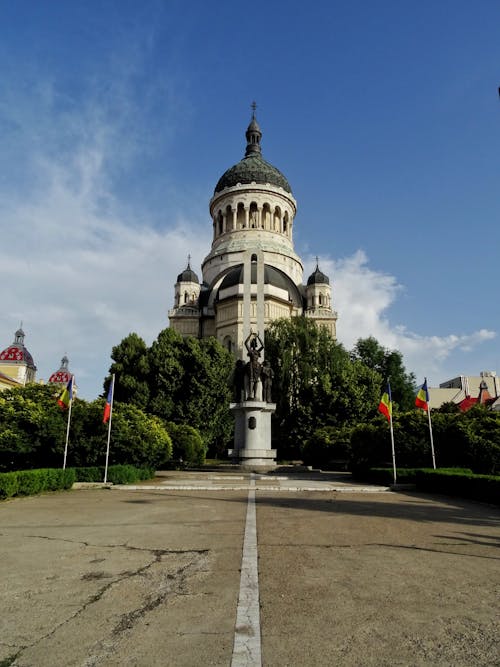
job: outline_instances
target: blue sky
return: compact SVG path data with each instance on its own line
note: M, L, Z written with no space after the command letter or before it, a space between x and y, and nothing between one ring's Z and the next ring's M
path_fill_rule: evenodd
M402 350L407 368L434 385L458 374L500 369L500 310L496 302L499 260L500 52L500 4L495 0L371 1L215 3L145 0L53 2L26 1L0 4L0 279L1 288L0 349L9 345L21 321L41 378L48 379L66 352L83 398L92 399L99 395L110 364L111 347L134 330L150 344L168 323L167 312L173 302L173 285L190 252L196 272L210 247L212 229L207 205L220 174L243 157L251 100L257 100L264 157L287 175L299 207L295 223L295 246L310 273L316 254L332 281L340 341L350 349L359 336L373 335L385 346Z

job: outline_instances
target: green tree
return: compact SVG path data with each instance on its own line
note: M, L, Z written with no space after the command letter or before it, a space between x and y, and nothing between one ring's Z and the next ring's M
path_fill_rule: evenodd
M168 328L160 333L148 352L149 379L148 377L150 399L147 408L150 412L159 416L166 422L170 421L180 424L189 424L199 431L205 444L213 454L221 454L230 440L233 424L229 410L229 404L231 399L230 378L234 364L234 358L214 337L200 340L193 337L184 338L172 329Z
M5 390L0 395L0 470L13 470L62 465L62 453L64 449L66 426L66 415L58 406L56 400L59 389L51 385L41 385L31 384L24 387Z
M327 331L306 318L298 317L274 321L266 332L266 354L275 372L274 388L277 405L274 434L281 449L281 455L299 455L302 443L310 438L319 426L345 426L367 418L377 409L381 376L356 360L352 360L343 346L333 341Z
M390 380L392 398L402 411L410 410L414 405L416 392L415 375L407 372L403 363L403 358L400 352L383 348L373 336L358 340L351 354L352 359L360 361L369 368L376 371L381 376L382 380L380 391L385 390L385 385L388 379Z
M121 402L130 403L144 409L149 400L149 374L148 349L143 339L135 333L131 333L112 349L111 357L113 361L110 368L110 375L115 373L114 399ZM106 395L109 388L110 378L109 376L104 383L104 390Z

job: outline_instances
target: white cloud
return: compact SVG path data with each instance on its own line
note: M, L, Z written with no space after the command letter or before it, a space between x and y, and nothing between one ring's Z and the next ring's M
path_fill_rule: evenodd
M52 106L57 95L52 86L41 86L29 100L16 97L21 127L17 146L23 148L22 173L15 173L11 181L4 180L0 202L0 283L3 287L0 349L10 343L21 320L26 334L25 342L38 367L37 377L46 379L58 367L62 356L66 353L83 397L92 399L102 391L102 382L109 368L111 348L131 331L136 331L150 343L168 323L167 311L173 302L173 287L177 275L185 266L189 252L195 265L200 263L210 243L210 225L204 220L187 222L175 207L165 210L164 227L151 218L146 202L141 210L141 217L126 209L127 194L113 192L113 173L139 152L137 139L122 114L118 121L90 100L82 109L62 113ZM15 116L12 106L0 106L0 122ZM35 133L35 120L27 110L37 106L40 120ZM122 106L134 117L129 103ZM4 157L3 169L9 171ZM115 99L113 108L120 106Z
M393 324L388 317L387 311L395 302L404 289L392 275L370 269L367 256L361 249L350 257L337 260L327 257L320 258L320 268L333 279L334 299L334 308L339 312L338 337L347 349L351 349L358 339L373 336L386 348L402 352L407 370L416 372L417 377L432 376L436 382L447 379L446 362L455 351L461 353L474 350L481 344L494 338L496 333L487 329L483 329L464 335L451 333L445 336L428 335L422 336L410 331L403 325ZM313 258L308 258L306 265L306 276L314 267ZM459 367L455 367L453 373L459 374L464 371Z

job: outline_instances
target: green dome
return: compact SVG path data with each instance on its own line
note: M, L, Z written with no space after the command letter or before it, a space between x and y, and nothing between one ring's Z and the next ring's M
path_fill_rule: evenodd
M219 180L214 190L214 194L219 192L228 187L233 187L239 183L244 184L249 184L253 182L260 184L269 184L283 188L287 192L291 193L291 188L287 180L279 170L267 162L260 155L250 155L226 171Z
M215 188L214 193L215 194L228 187L232 187L238 184L250 184L254 182L258 184L268 184L280 187L291 194L291 188L287 180L279 170L262 158L261 151L260 140L262 135L254 113L247 129L246 134L247 144L245 156L241 161L227 170L219 180Z
M313 284L325 284L329 285L329 280L328 276L319 270L319 266L317 264L315 271L310 275L308 279L307 284L309 286Z

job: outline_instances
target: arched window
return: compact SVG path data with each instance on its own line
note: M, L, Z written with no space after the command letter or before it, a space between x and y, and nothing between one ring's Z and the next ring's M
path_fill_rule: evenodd
M250 204L249 215L249 227L252 228L257 228L258 226L258 212L257 205L254 201Z
M188 293L189 292L185 291L184 296L184 302L185 304L188 303L189 297Z
M274 214L274 230L277 231L281 231L281 210L279 207L275 207Z
M230 352L234 351L233 350L233 346L232 341L230 336L225 336L223 342L223 346Z
M245 224L245 216L244 203L240 202L237 207L237 228L240 229L244 228Z

